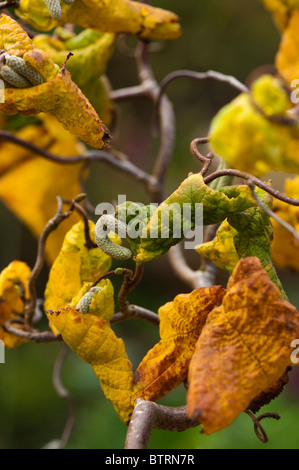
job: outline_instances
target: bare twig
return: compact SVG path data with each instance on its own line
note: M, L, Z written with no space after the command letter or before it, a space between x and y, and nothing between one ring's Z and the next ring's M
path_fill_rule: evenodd
M86 246L88 250L95 248L98 248L98 245L94 242L91 239L89 225L89 220L85 210L84 209L77 201L72 201L63 199L63 204L68 204L76 210L82 217L84 225L85 245ZM81 195L83 196L84 195L84 200L85 198L86 194ZM78 201L78 196L77 199Z
M111 320L111 324L120 322L131 319L138 319L146 321L156 326L158 326L160 321L159 316L155 313L149 310L142 307L135 305L131 304L127 307L126 312L126 314L125 314L121 312L114 314Z
M17 336L28 340L29 341L34 341L38 343L43 343L58 342L62 341L61 335L56 336L50 331L40 331L34 330L28 331L12 326L15 322L23 326L24 324L23 319L14 319L14 318L7 321L4 326L6 331Z
M266 418L272 418L277 420L281 419L280 415L278 413L272 412L261 414L260 416L256 417L250 410L246 410L245 412L252 420L254 424L254 430L256 435L261 442L266 443L268 442L268 437L263 427L260 422L262 420Z
M148 187L153 202L162 202L164 198L164 185L167 172L173 151L175 135L175 117L173 108L168 98L163 97L156 108L159 116L160 130L160 143L158 152L153 170L153 176L152 185ZM139 77L141 82L145 88L148 97L155 103L157 100L160 93L160 88L153 75L150 63L148 43L144 42L140 42L136 52L136 58Z
M183 431L198 426L199 423L191 420L188 416L186 406L176 407L169 407L157 404L153 402L140 399L136 399L137 404L134 409L127 433L125 448L128 449L147 449L148 443L152 429L155 428L171 431Z
M158 115L157 111L159 108L161 100L163 96L168 85L173 81L180 78L187 78L195 80L214 80L228 84L240 92L248 93L249 89L242 83L234 77L230 75L226 75L216 71L210 70L206 72L197 72L189 70L179 70L169 74L164 78L160 84L160 89L159 94L156 101L156 108L154 114L155 122Z
M212 160L214 156L212 152L209 153L205 156L200 153L197 147L198 144L205 144L209 142L209 138L207 137L203 137L205 138L197 138L192 141L190 145L190 149L192 153L203 165L201 170L199 173L203 176L206 174L212 162Z
M61 449L65 448L74 424L75 418L76 409L74 400L67 389L66 389L61 382L61 373L62 367L68 354L70 350L68 346L64 344L56 361L53 372L53 384L56 391L58 395L62 398L67 400L69 405L69 412L67 420L59 443L58 448Z
M184 256L183 257L182 248L180 244L178 244L170 248L168 255L170 263L173 269L180 279L188 285L193 289L201 287L209 287L214 285L216 272L216 266L211 263L207 264L204 270L194 270L189 267Z
M299 233L295 230L293 226L292 226L282 219L265 204L259 199L254 189L255 189L255 184L250 180L248 180L247 183L251 191L253 197L262 210L275 220L287 230L295 237L298 242L299 240Z
M29 150L32 152L37 154L50 161L63 164L72 164L84 162L103 162L115 168L120 171L133 177L143 184L151 186L152 182L152 179L149 174L140 169L128 160L121 160L115 157L113 154L106 151L94 150L87 151L86 153L67 157L59 156L37 146L36 145L17 136L8 131L0 131L0 139L4 139Z
M246 181L250 181L254 184L267 192L275 198L280 200L290 205L299 206L299 199L289 197L284 194L279 192L279 191L274 189L267 184L263 182L258 178L252 175L239 170L233 169L223 169L210 174L204 178L205 184L209 184L212 181L223 176L229 175L238 177L243 179Z

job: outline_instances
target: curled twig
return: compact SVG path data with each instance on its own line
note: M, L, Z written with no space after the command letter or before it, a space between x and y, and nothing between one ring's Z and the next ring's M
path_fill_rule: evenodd
M257 417L249 410L245 410L246 414L251 418L254 424L254 431L256 435L261 442L266 443L268 442L268 437L263 427L260 422L262 420L266 418L272 418L277 420L281 419L280 415L278 413L274 412L270 412L262 414Z
M118 300L119 306L123 315L128 316L132 313L129 309L129 303L127 299L129 293L138 285L141 280L143 273L143 264L141 265L136 265L134 274L132 275L129 271L124 273L124 280L118 294Z
M85 246L86 246L88 250L98 247L98 245L91 240L89 225L89 220L87 214L85 210L79 203L79 200L80 196L81 195L77 196L76 201L74 200L72 201L63 199L63 203L65 204L69 204L71 208L74 208L81 216L83 220L84 224ZM82 199L84 199L85 201L86 194L82 193Z
M209 142L209 138L207 137L203 137L205 138L197 138L193 140L192 141L190 145L190 149L192 153L203 165L201 170L199 173L203 176L206 174L212 162L212 160L214 156L212 152L210 152L205 156L200 153L197 147L198 144L205 144Z
M160 86L160 90L155 104L154 117L154 125L156 124L158 115L158 111L160 104L162 98L168 85L173 81L179 78L189 78L195 80L214 80L226 83L241 92L249 93L249 89L242 83L234 77L230 75L223 74L219 72L211 70L204 72L199 72L188 70L179 70L169 74L161 81Z

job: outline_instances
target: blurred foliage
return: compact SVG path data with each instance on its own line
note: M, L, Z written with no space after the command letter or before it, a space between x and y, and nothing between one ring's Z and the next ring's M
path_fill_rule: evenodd
M152 54L152 65L158 81L173 70L184 69L203 71L210 69L234 75L244 82L253 70L265 64L273 63L279 40L279 31L259 0L207 0L183 2L179 0L155 0L151 4L175 11L181 18L183 34L180 39L165 43L160 51ZM0 448L41 448L48 442L61 436L68 412L68 404L56 395L52 382L53 365L61 348L61 344L40 344L28 343L13 351L6 351L6 363L0 365L0 387L1 393L0 418ZM179 433L153 430L150 442L151 449L242 448L287 449L299 447L299 438L297 426L299 415L299 373L294 371L285 393L260 412L277 411L283 418L279 421L268 420L263 424L269 437L269 444L262 444L255 435L252 422L243 412L229 428L209 436L202 435L199 428ZM76 420L67 448L79 448L118 449L124 446L126 426L121 423L112 406L104 397L91 367L78 359L74 353L70 353L63 367L62 381L76 400ZM167 93L173 102L177 118L177 136L175 150L167 181L167 195L191 172L199 168L189 152L190 140L206 135L212 118L220 108L238 94L227 85L214 82L199 82L181 79L170 84ZM111 128L114 146L132 157L133 162L145 169L151 168L157 144L152 138L150 126L152 109L146 99L139 99L117 105L117 126ZM134 302L156 311L159 306L190 289L172 274L167 257L147 264L142 282L129 298ZM116 200L118 194L125 194L128 199L148 203L148 199L142 187L132 184L132 180L104 165L92 164L87 186L89 196L93 203ZM19 259L33 265L36 252L36 242L30 232L1 204L0 261L1 269L14 259ZM153 326L137 320L114 326L115 333L124 338L128 354L135 368L144 355L158 340L158 330ZM125 56L118 47L108 65L107 74L114 89L137 84L137 75L134 59ZM298 277L289 270L283 270L279 275L291 302L299 308ZM185 404L185 389L181 386L159 402L172 406ZM38 283L39 297L43 295L49 269L45 266ZM199 259L198 254L192 252L187 254L192 265L197 266ZM227 274L220 270L216 283L226 284ZM279 173L273 181L278 189L284 188ZM128 37L125 42L130 46L136 45L136 39ZM48 327L45 318L39 325L41 330ZM117 290L120 280L113 281Z

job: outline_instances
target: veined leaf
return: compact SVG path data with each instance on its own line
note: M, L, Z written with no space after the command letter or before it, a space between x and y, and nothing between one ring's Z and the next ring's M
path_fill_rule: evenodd
M149 209L145 210L144 221L149 218L146 226L142 225L141 237L130 240L128 237L135 255L135 259L137 263L145 262L161 256L167 252L170 247L180 242L186 236L185 232L194 228L196 223L206 225L215 224L222 221L230 214L237 213L256 205L247 186L234 186L222 188L218 191L214 191L204 183L202 176L198 174L194 174L185 179L176 191L172 194L157 208L153 212ZM203 204L203 220L196 220L199 207L195 204ZM131 220L129 215L126 222ZM187 212L183 209L187 207Z
M188 378L189 384L187 399L189 415L200 422L206 435L225 428L232 423L237 416L248 408L253 400L263 392L267 392L284 374L288 366L292 365L290 344L299 334L299 315L295 307L285 300L282 300L278 289L270 280L256 257L241 259L230 278L227 287L227 291L223 299L222 306L214 309L209 315L196 345L195 352L190 363Z
M273 227L274 235L272 246L272 259L276 266L283 269L286 268L292 268L299 272L299 243L294 236L294 235L274 219L271 219ZM299 208L295 206L288 204L278 200L274 201L273 209L277 215L295 229L299 234ZM293 179L286 179L285 184L285 195L295 198L299 198L299 176L297 176Z
M160 340L147 354L139 365L135 373L136 386L134 388L134 399L139 398L155 401L166 395L187 378L188 369L191 358L194 352L195 346L204 324L209 313L216 306L220 304L225 291L220 285L207 288L200 288L195 290L189 294L181 294L175 297L173 301L167 303L159 309L160 324Z

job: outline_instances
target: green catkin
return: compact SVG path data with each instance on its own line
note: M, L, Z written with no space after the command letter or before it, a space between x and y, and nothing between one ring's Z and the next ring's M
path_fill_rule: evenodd
M103 289L103 287L97 286L96 286L92 288L80 299L76 306L76 310L80 310L83 314L85 314L89 312L89 307L91 303L94 296L95 295Z
M74 0L62 0L63 2L64 3L68 5L70 5L74 3Z
M113 258L121 260L129 259L133 256L132 251L128 248L115 244L108 236L110 231L118 233L121 228L124 232L127 226L118 220L112 215L104 215L100 217L95 226L95 240L97 244L102 250L105 253ZM106 226L106 231L102 230Z
M5 65L1 67L0 71L0 75L3 80L9 84L18 88L27 88L32 86L28 79L24 77L17 72L6 65Z
M62 14L61 7L59 0L44 0L48 10L50 14L53 19L60 19Z
M37 70L36 70L29 64L23 59L14 55L8 55L8 53L5 57L5 63L14 70L29 80L33 86L36 86L41 84L45 82L43 78Z

